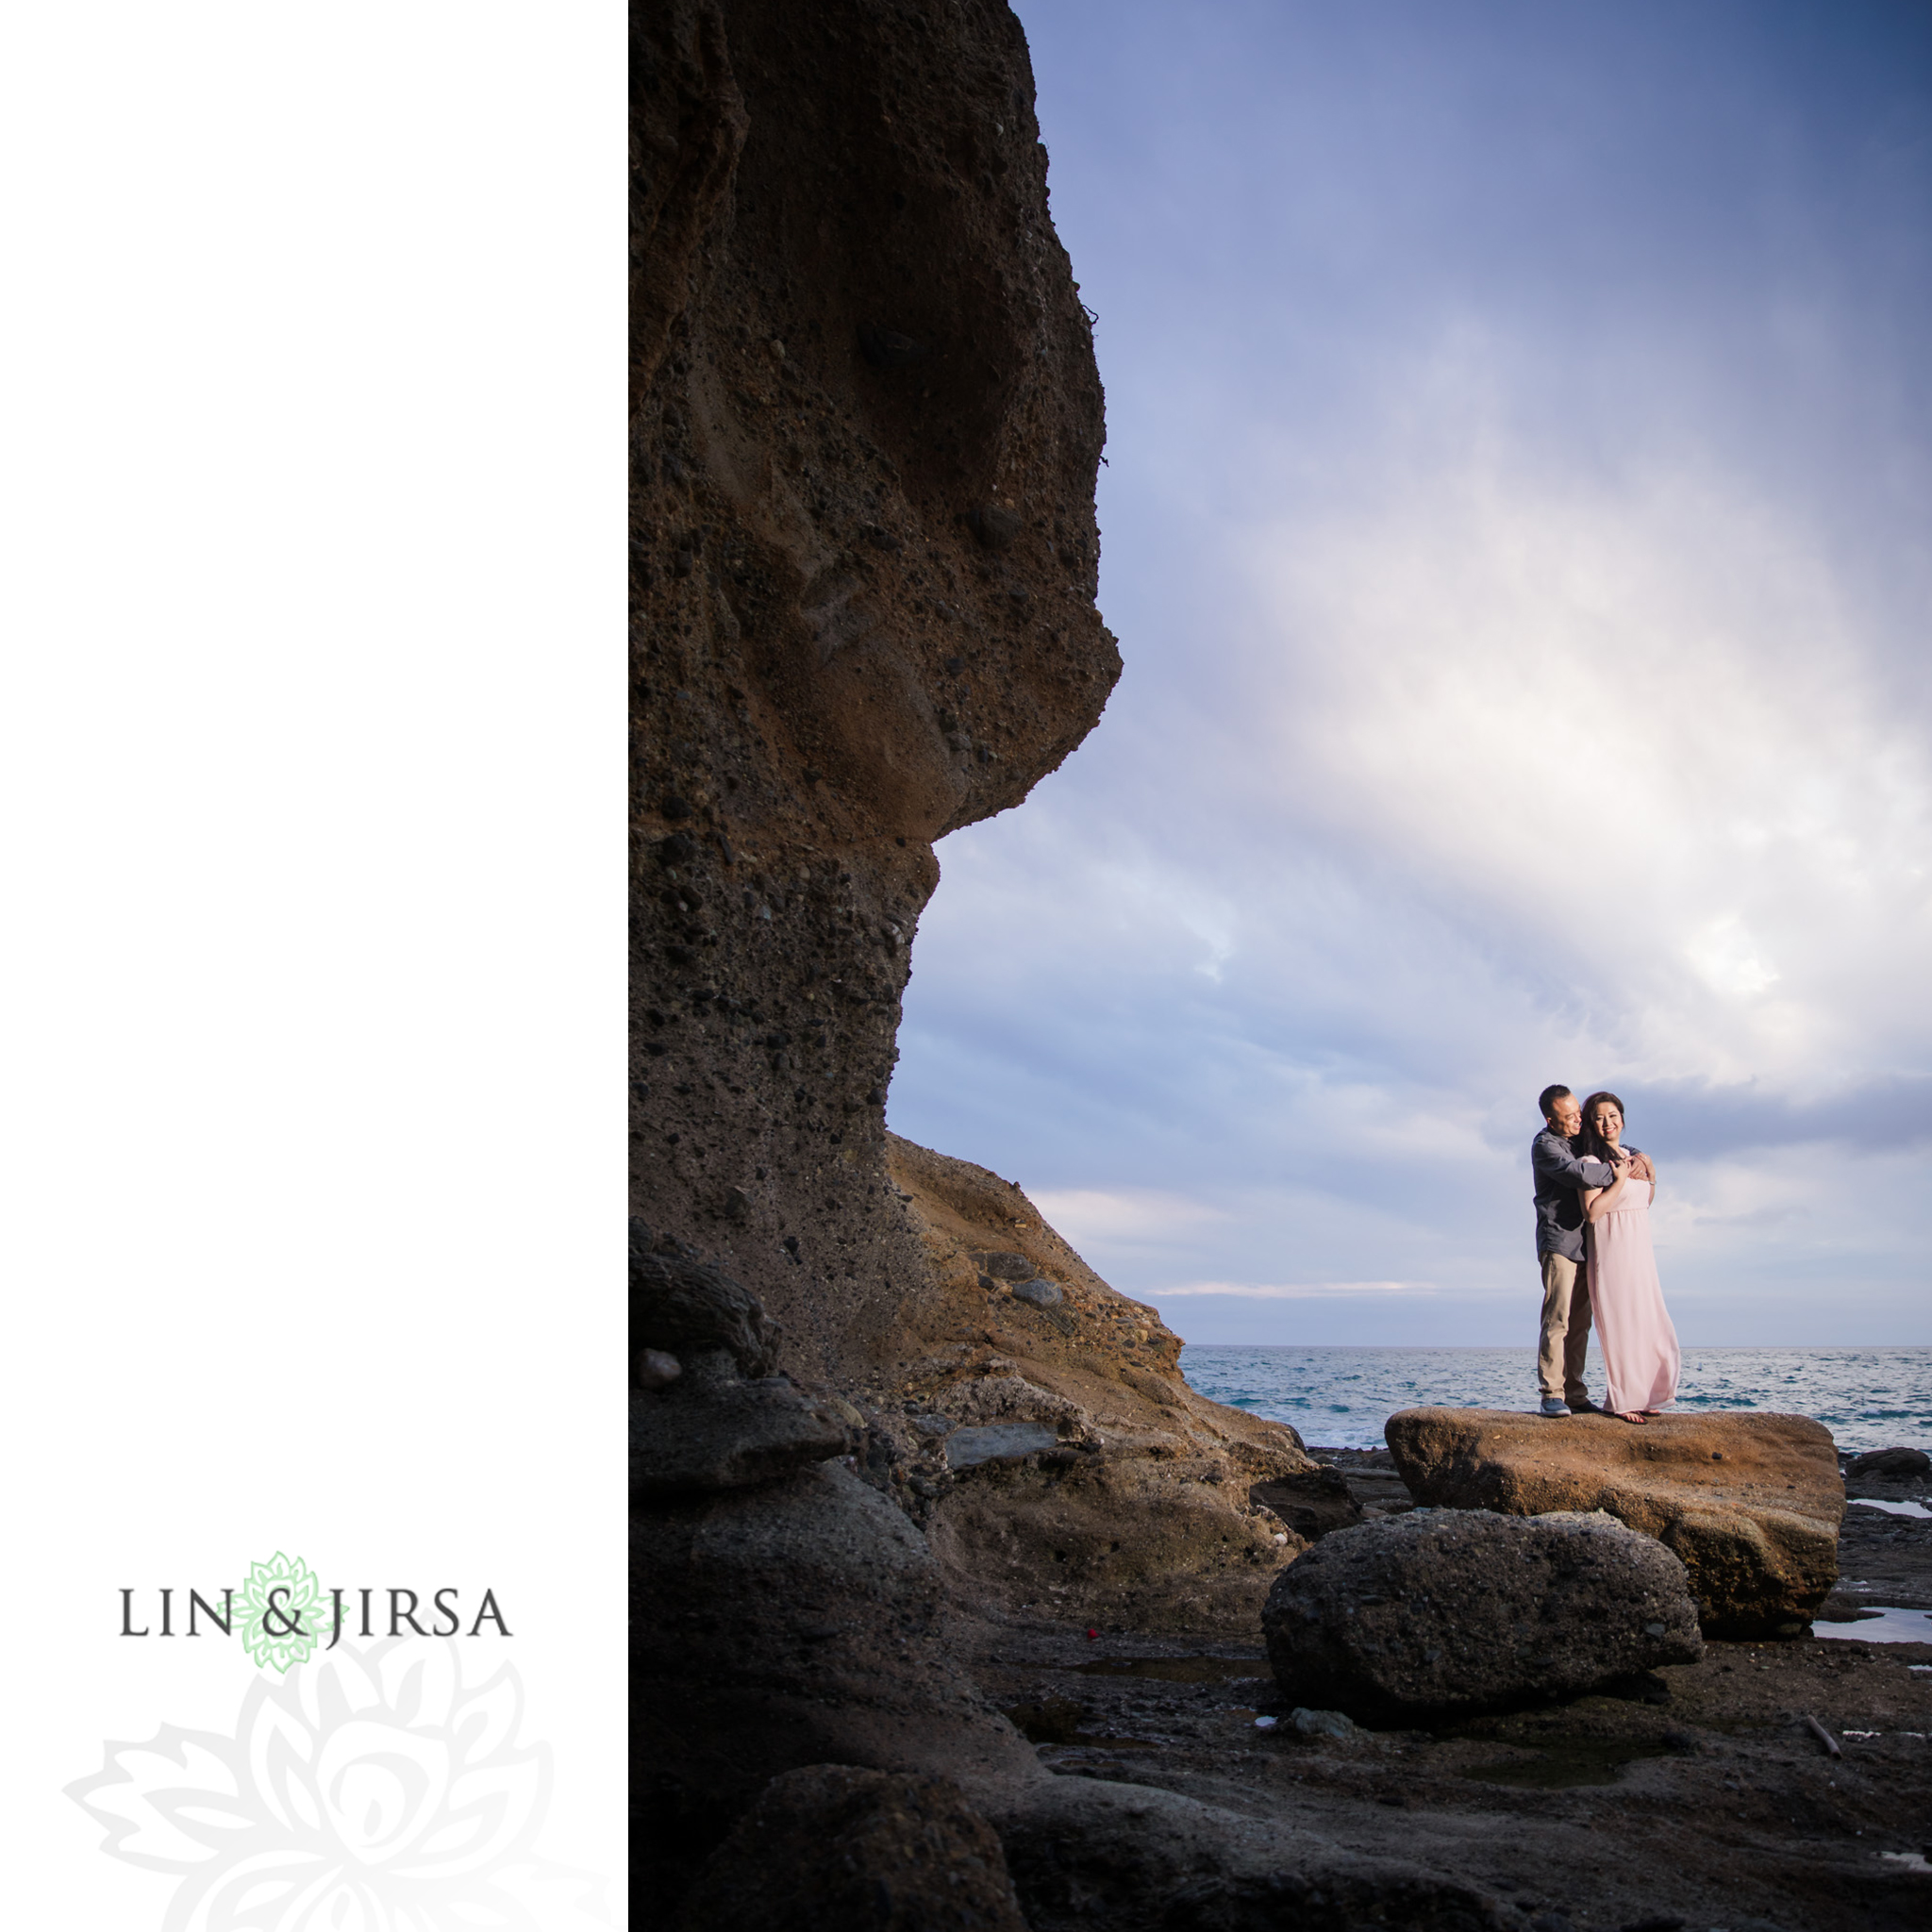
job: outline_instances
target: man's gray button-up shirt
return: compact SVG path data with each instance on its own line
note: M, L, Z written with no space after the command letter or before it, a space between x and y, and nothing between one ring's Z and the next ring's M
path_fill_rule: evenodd
M1579 1159L1571 1141L1548 1126L1532 1142L1532 1159L1539 1261L1544 1254L1555 1253L1580 1263L1584 1258L1584 1210L1581 1199L1582 1190L1607 1188L1616 1179L1612 1168L1593 1159Z

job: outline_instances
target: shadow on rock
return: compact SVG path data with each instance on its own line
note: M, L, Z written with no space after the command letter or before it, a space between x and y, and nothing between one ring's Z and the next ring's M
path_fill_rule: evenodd
M817 1764L774 1778L703 1871L685 1902L678 1932L1026 1932L998 1838L953 1782L942 1777L892 1774Z
M1062 1777L1030 1790L1018 1805L989 1808L1005 1842L1007 1858L1032 1932L1067 1932L1099 1925L1115 1932L1341 1932L1374 1924L1411 1928L1411 1932L1479 1932L1507 1923L1495 1903L1472 1885L1394 1860L1354 1856L1321 1838L1265 1820L1243 1817L1163 1790Z
M839 1460L848 1444L841 1419L779 1377L740 1377L737 1362L766 1363L762 1342L734 1354L732 1341L765 1334L763 1310L738 1284L648 1237L633 1241L632 1340L639 1356L669 1357L679 1371L658 1389L633 1389L632 1493L632 1681L638 1741L634 1781L641 1887L670 1899L774 1774L826 1760L890 1771L1037 1777L1032 1752L951 1661L941 1627L943 1591L929 1547L907 1516Z

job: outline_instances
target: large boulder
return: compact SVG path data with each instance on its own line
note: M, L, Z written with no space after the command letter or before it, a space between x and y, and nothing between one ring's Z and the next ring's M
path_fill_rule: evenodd
M1279 1574L1263 1610L1263 1629L1274 1675L1291 1703L1387 1723L1508 1708L1539 1698L1579 1693L1655 1665L1696 1661L1703 1648L1684 1565L1660 1545L1603 1513L1511 1518L1476 1512L1424 1510L1331 1533Z
M950 1779L825 1764L799 1768L775 1777L707 1865L685 1902L680 1922L683 1932L1026 1932L997 1836Z
M774 1775L805 1765L837 1762L893 1772L936 1773L964 1781L1038 1776L1034 1752L960 1671L943 1579L924 1538L899 1508L836 1460L769 1482L700 1493L632 1499L631 1684L636 1714L633 1788L641 1872L658 1895L671 1897Z
M1386 1439L1406 1484L1423 1504L1521 1515L1602 1510L1671 1549L1688 1570L1706 1634L1721 1637L1797 1635L1837 1583L1837 1536L1845 1503L1832 1440L1824 1425L1804 1416L1760 1413L1661 1416L1641 1426L1593 1414L1555 1421L1506 1411L1429 1407L1399 1412L1385 1424Z

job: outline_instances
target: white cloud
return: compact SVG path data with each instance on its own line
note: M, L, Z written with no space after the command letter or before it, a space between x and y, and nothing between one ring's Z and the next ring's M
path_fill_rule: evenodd
M1932 840L1932 787L1924 718L1898 712L1876 671L1895 641L1853 625L1820 533L1797 512L1755 502L1745 482L1680 464L1608 480L1553 474L1489 430L1473 466L1424 474L1391 452L1378 494L1353 510L1254 532L1244 546L1259 591L1232 733L1250 737L1245 766L1274 779L1254 808L1302 834L1364 852L1463 928L1540 952L1545 967L1607 1020L1624 1062L1655 1077L1818 1081L1932 1045L1915 985L1932 962L1922 856Z
M1777 971L1763 960L1753 937L1738 917L1726 916L1714 921L1687 943L1684 951L1694 968L1711 989L1721 994L1748 998L1768 991L1780 978Z
M1124 1191L1050 1189L1032 1191L1029 1196L1057 1231L1074 1244L1109 1240L1132 1241L1170 1236L1199 1223L1224 1218L1225 1211L1185 1196L1150 1190Z

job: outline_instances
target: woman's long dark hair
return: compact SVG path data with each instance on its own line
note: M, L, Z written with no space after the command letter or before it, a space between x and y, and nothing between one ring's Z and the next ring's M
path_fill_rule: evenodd
M1582 1112L1583 1123L1580 1137L1582 1158L1605 1161L1607 1157L1607 1146L1596 1128L1594 1115L1598 1105L1607 1103L1614 1107L1627 1126L1627 1113L1620 1097L1607 1090L1592 1093L1583 1104Z

